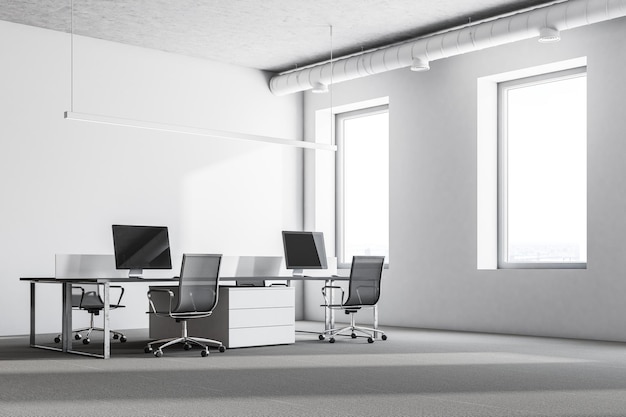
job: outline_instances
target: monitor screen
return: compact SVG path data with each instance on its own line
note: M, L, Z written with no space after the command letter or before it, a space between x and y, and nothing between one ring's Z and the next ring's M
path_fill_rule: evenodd
M139 275L143 269L172 269L169 240L167 227L153 226L117 225L112 225L116 269L129 269Z
M323 232L310 232L282 231L286 266L287 269L327 269L327 260L325 250Z

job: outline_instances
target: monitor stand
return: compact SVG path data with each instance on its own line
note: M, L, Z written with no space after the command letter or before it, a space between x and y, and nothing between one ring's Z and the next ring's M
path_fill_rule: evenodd
M294 269L292 273L293 276L297 276L300 277L304 276L304 270L302 269Z
M129 274L129 278L142 278L143 270L141 269L130 269Z

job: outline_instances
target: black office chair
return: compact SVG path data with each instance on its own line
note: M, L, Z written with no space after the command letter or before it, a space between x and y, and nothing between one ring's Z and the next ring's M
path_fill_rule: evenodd
M71 297L73 310L74 309L87 311L90 315L90 326L73 330L75 340L82 340L83 344L89 344L91 340L90 337L93 331L104 331L103 327L95 327L94 322L94 316L97 316L104 308L104 303L99 292L100 286L97 284L85 284L81 286L72 286L72 292ZM110 310L124 307L121 302L124 292L124 288L120 286L110 286L111 289L119 290L119 297L117 302L109 305ZM123 343L127 341L126 336L119 331L109 330L115 340L119 339ZM61 335L57 335L54 340L58 344L61 340ZM84 331L87 334L83 335Z
M185 350L190 350L194 344L202 348L201 356L206 357L209 353L209 345L218 348L220 352L224 352L225 348L222 342L210 339L188 336L187 325L187 320L207 317L211 315L218 301L218 293L219 285L218 274L222 255L214 255L184 254L182 264L177 296L172 290L153 288L147 292L152 313L162 317L169 317L181 323L182 332L180 337L162 339L148 343L144 350L147 354L153 351L152 345L159 345L153 354L160 358L163 354L163 349L174 344L182 343ZM158 306L168 306L167 310L155 307Z
M330 336L329 340L330 344L335 342L335 336L344 334L348 332L353 339L358 337L357 332L365 335L369 343L373 343L376 334L380 334L383 341L388 338L383 331L376 329L356 326L354 314L362 309L368 307L373 308L378 302L380 295L380 284L384 262L384 256L354 256L352 262L349 284L348 297L344 301L345 295L344 290L339 286L323 286L322 291L325 301L324 307L341 310L350 315L350 325L345 327L326 330L318 336L320 340L324 340L326 336ZM330 291L341 290L341 298L340 303L330 303Z

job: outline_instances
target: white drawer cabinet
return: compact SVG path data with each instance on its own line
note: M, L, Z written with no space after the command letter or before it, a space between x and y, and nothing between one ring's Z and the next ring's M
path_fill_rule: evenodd
M295 303L293 287L221 287L219 291L219 298L218 303L212 315L207 318L188 320L188 335L215 339L220 341L228 348L295 343ZM180 324L171 319L158 317L151 313L150 318L150 338L157 339L178 336L181 330ZM176 292L177 288L168 287Z

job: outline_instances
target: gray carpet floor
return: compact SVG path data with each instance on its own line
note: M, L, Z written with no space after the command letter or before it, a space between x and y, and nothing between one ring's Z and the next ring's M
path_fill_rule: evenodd
M334 344L318 341L315 335L299 334L294 345L231 349L223 353L213 352L206 358L200 357L198 350L169 349L161 359L143 352L147 331L128 331L128 343L112 342L112 359L104 360L30 348L26 337L0 337L0 416L342 416L569 416L626 416L626 344L602 342L395 328L384 328L390 339L369 344L365 339L340 339ZM299 328L318 328L320 323L298 323ZM95 340L90 349L98 348Z

